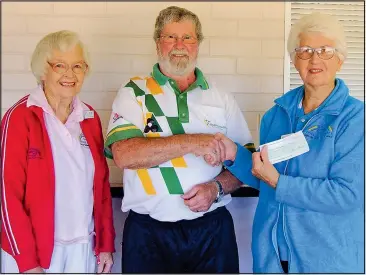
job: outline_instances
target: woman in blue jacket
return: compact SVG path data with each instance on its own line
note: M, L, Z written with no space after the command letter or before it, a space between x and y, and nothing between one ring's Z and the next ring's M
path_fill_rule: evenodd
M273 165L269 162L267 148L253 154L245 148L233 142L221 134L216 135L225 150L222 159L227 169L244 183L261 190L254 220L252 241L253 271L263 273L327 273L364 272L364 104L349 95L349 91L344 81L335 77L346 57L347 52L343 29L337 20L329 16L320 14L311 14L300 19L292 28L289 36L287 48L293 62L304 84L275 100L275 105L266 112L261 122L260 133L260 145L280 139L285 135L302 131L310 148L308 152L288 160Z

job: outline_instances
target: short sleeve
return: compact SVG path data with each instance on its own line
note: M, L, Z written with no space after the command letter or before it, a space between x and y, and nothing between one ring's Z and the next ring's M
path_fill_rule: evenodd
M136 137L144 137L143 132L144 123L143 120L143 111L141 101L139 101L139 95L136 91L136 84L131 80L128 84L120 89L113 103L112 107L112 111L108 127L104 151L106 157L113 158L110 146L114 143L118 141Z

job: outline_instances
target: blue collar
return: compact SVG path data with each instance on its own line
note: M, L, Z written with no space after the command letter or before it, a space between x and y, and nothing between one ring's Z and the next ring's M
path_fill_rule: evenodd
M335 87L331 93L318 108L317 107L318 112L324 112L336 114L339 114L343 107L349 95L349 90L343 80L336 78L336 83ZM294 108L297 108L300 100L304 97L304 84L290 91L284 95L274 101L274 102L288 111L288 112Z

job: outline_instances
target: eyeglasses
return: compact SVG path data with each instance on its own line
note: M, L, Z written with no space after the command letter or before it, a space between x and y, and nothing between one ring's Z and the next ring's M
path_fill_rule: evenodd
M189 35L184 35L181 37L177 37L179 36L173 34L171 35L164 35L160 36L161 41L168 44L173 43L177 43L178 39L181 39L184 45L185 44L194 44L197 42L197 38L194 37Z
M55 63L46 62L50 65L54 72L55 72L59 74L63 74L67 72L69 70L70 66L67 64L61 62ZM71 67L72 71L76 74L86 73L84 72L87 70L88 66L86 63L80 62L82 63L78 63L71 65Z
M296 53L296 56L303 60L307 60L313 57L314 52L316 52L319 58L325 60L331 59L334 55L337 50L338 49L332 48L334 47L325 46L318 48L313 48L306 46L303 47L295 48L294 52Z

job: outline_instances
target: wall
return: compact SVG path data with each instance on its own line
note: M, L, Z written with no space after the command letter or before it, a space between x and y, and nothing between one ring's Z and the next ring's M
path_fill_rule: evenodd
M93 64L93 72L84 84L81 94L82 99L93 106L100 114L105 133L109 118L112 103L118 89L129 77L148 74L156 60L155 46L152 37L156 17L161 9L171 5L175 5L187 8L196 13L199 17L203 26L203 32L206 38L201 45L198 66L208 75L215 78L217 82L233 93L246 118L255 141L258 145L258 125L261 115L272 105L273 99L283 94L284 38L284 14L285 4L281 2L233 2L229 3L211 2L155 2L151 3L121 2L17 2L2 2L2 114L37 84L30 70L30 56L37 42L47 33L63 29L73 30L79 33L89 48ZM111 184L121 183L121 171L110 162L111 172Z

